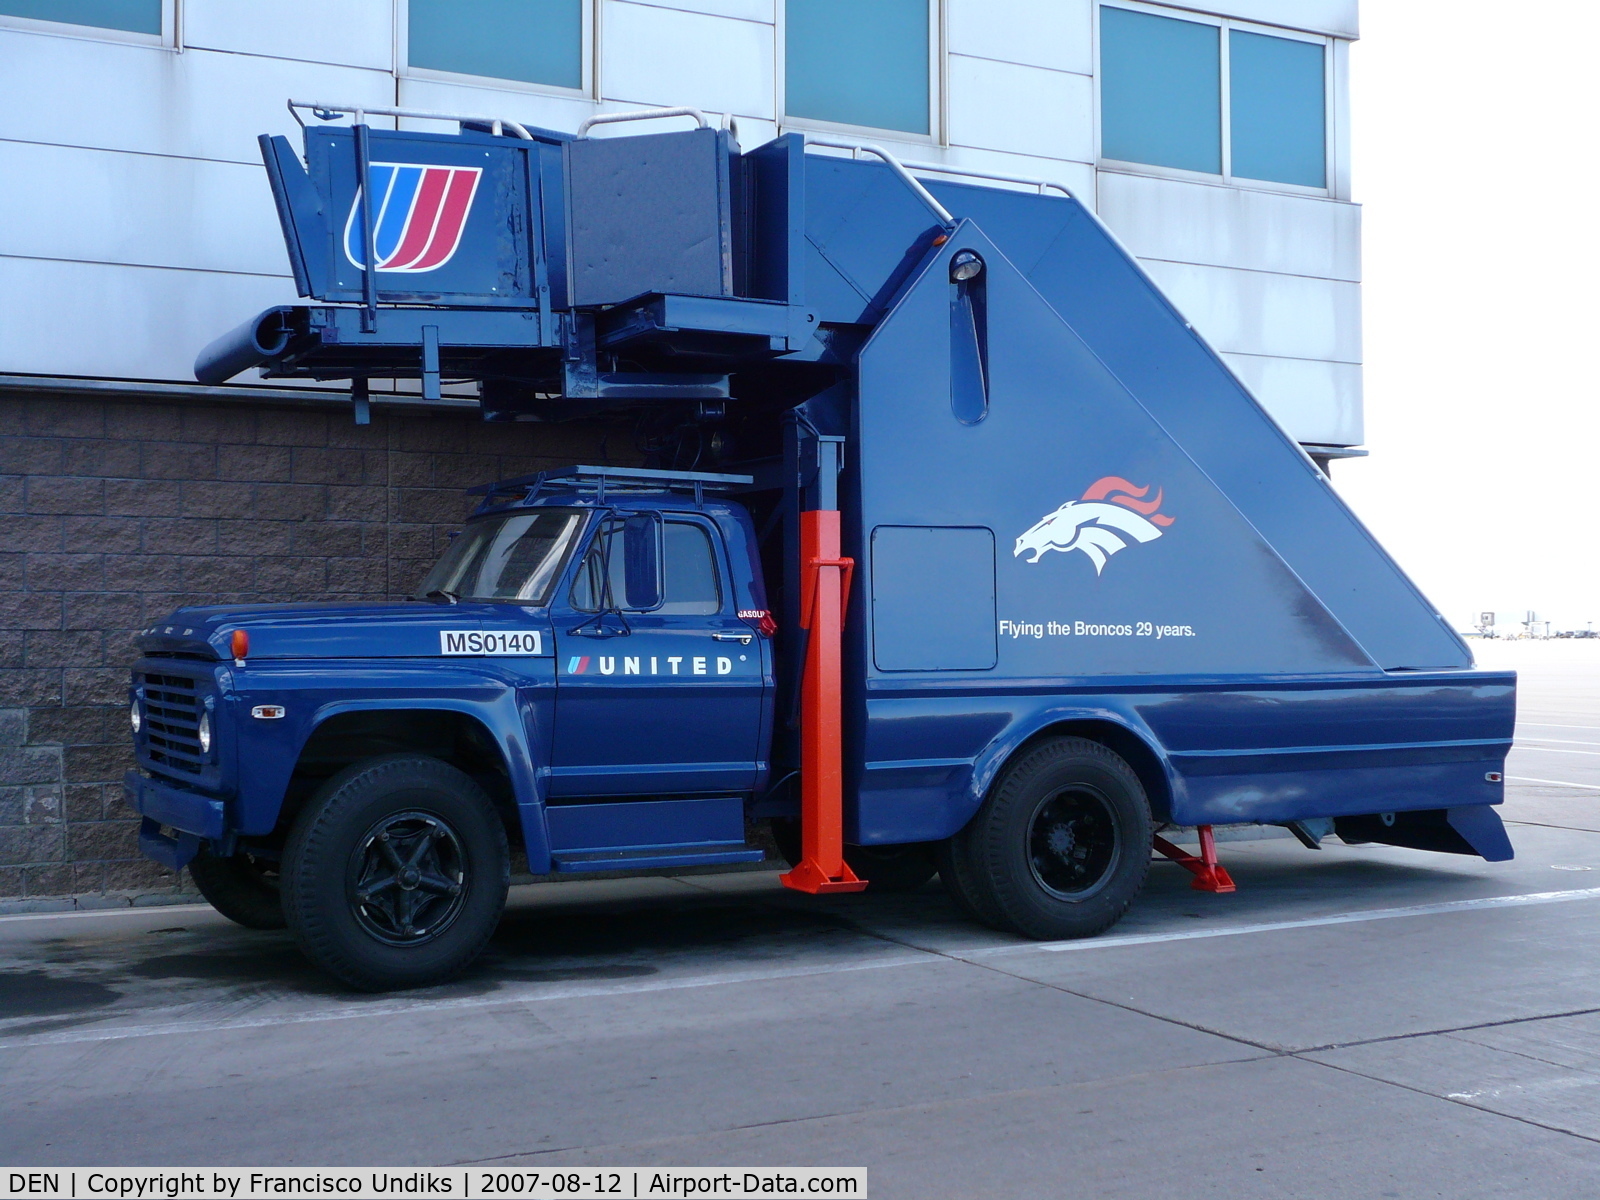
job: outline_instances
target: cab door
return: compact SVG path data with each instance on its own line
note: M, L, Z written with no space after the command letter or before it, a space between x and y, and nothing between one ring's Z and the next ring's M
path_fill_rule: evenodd
M557 681L550 792L551 797L677 795L752 790L757 777L765 675L763 643L737 615L725 546L715 523L689 513L617 516L600 522L568 590L551 609L556 635ZM643 517L649 518L659 572L656 596L649 593L650 554L640 544Z

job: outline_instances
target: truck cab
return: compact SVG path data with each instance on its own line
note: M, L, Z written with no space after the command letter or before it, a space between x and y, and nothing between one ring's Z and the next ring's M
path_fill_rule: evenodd
M776 689L773 633L750 514L722 493L751 479L723 474L581 467L486 485L479 505L408 601L381 605L303 605L182 609L142 634L128 703L141 770L130 777L147 852L173 865L189 863L209 899L249 924L280 925L274 882L297 817L354 771L424 757L460 773L456 785L491 803L508 850L520 852L533 872L591 872L759 861L764 853L745 844L746 815L772 781L770 754ZM463 833L439 815L436 837L416 886L397 868L395 886L359 900L357 923L389 924L394 941L429 937L439 921L406 921L384 909L416 892L417 913L449 906L426 889L444 878L449 898L472 890ZM381 872L384 839L371 840L361 878Z

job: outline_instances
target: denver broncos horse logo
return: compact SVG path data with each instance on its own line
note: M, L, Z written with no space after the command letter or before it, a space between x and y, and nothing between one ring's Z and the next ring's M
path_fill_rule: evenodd
M1144 500L1151 488L1138 487L1118 476L1106 476L1091 485L1080 500L1067 502L1016 539L1014 557L1030 552L1029 564L1037 563L1046 551L1080 551L1091 560L1098 576L1109 557L1135 541L1143 543L1155 540L1174 519L1158 512L1164 494L1158 487L1154 499Z

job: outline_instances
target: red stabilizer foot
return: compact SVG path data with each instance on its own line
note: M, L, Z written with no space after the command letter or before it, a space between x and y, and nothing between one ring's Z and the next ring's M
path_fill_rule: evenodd
M1191 889L1219 894L1235 892L1238 888L1225 869L1218 865L1208 867L1202 866L1196 873L1191 883Z
M792 870L780 876L780 883L789 888L810 894L846 893L863 891L868 886L867 882L856 877L847 864L840 862L841 875L831 879L812 859L805 859Z
M1211 825L1198 826L1202 856L1191 855L1160 836L1152 836L1153 849L1193 873L1195 877L1191 882L1192 889L1219 894L1234 893L1238 888L1227 871L1217 862L1214 838Z

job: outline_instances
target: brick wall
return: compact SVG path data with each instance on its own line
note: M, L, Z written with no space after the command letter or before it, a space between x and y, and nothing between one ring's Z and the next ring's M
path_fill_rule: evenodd
M236 403L109 401L40 393L0 392L0 898L173 889L180 881L137 854L137 821L122 801L120 779L131 760L124 696L133 650L130 634L186 603L393 599L413 589L470 506L462 490L476 484L572 461L595 461L603 431L592 425L483 424L476 414L375 409L371 426L355 427L347 409L268 408Z

